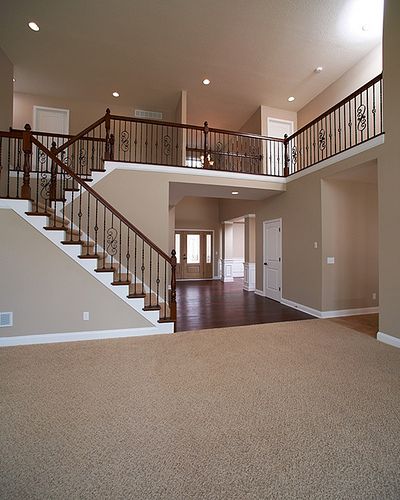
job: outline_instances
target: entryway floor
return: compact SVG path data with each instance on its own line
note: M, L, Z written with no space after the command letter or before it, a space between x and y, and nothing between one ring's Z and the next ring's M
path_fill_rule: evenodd
M270 299L259 296L252 292L243 291L243 279L238 278L232 283L224 283L218 280L196 281L177 281L177 302L178 306L176 327L176 331L183 331L224 327L309 319L315 319L314 317Z

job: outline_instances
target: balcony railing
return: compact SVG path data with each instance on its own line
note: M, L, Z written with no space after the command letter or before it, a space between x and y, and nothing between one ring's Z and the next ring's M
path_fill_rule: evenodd
M379 75L288 138L281 139L211 128L206 122L204 127L139 119L113 115L107 110L106 114L78 135L72 136L31 132L29 126L25 131L13 130L9 132L0 132L0 166L3 170L0 180L0 196L19 197L23 185L29 182L30 176L35 176L36 184L46 184L46 177L51 175L43 152L34 145L30 165L24 164L23 147L23 136L28 133L50 150L50 144L55 143L57 156L80 177L90 179L92 170L103 170L103 160L170 166L281 177L289 176L383 134L383 75Z
M382 73L308 124L300 129L285 140L287 176L293 174L361 144L383 133L383 80Z

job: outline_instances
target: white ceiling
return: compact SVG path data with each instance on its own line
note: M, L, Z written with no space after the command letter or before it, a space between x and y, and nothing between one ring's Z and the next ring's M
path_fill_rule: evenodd
M351 17L348 11L352 4L371 3L379 0L82 0L2 0L0 14L0 45L15 65L15 91L73 99L86 99L112 105L111 92L116 89L120 92L119 104L146 109L163 111L170 115L176 107L180 90L188 90L188 122L201 124L206 120L214 127L238 129L261 104L292 110L298 110L368 53L380 42L379 33L361 31L365 8L356 13L353 32L345 27ZM26 27L29 20L35 20L41 28L37 34ZM212 81L208 88L201 83L205 75ZM319 75L312 71L319 65L325 68ZM289 95L296 95L295 103L286 102Z

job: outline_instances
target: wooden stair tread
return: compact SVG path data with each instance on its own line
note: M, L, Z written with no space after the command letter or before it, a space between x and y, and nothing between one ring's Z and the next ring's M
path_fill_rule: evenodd
M95 272L103 273L104 272L114 272L118 270L118 264L114 264L110 265L110 263L107 267L107 265L104 267L100 267L95 269Z

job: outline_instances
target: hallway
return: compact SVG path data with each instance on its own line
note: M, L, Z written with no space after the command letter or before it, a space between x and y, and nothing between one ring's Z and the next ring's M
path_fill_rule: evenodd
M276 301L259 296L252 292L243 291L243 279L237 277L233 283L224 283L217 280L195 281L177 281L177 302L178 306L176 328L176 332L204 329L255 324L310 319L314 319L312 316L283 305Z

